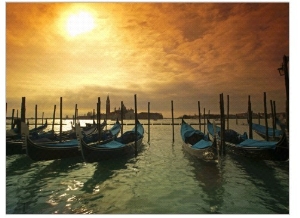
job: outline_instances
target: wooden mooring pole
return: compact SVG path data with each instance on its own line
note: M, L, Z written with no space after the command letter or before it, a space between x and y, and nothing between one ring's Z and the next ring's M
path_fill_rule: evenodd
M200 132L201 130L201 119L200 106L200 101L198 101L198 114L199 128Z
M123 118L124 108L123 101L121 101L121 136L123 133L123 122L124 116Z
M204 121L204 125L203 132L205 135L206 125L206 118L205 109L204 107L203 117Z
M98 100L99 106L99 128L100 126L99 131L99 136L101 137L102 128L101 127L101 99L99 96ZM101 139L102 138L98 139L101 140Z
M78 107L76 110L76 121L77 119L79 123L78 114ZM74 126L75 128L75 125Z
M25 113L26 109L25 104L26 98L24 97L22 97L21 110L21 122L24 122L25 124Z
M252 123L252 114L251 105L250 94L248 97L248 118L249 134L249 138L252 139L253 139Z
M101 109L100 111L101 104L100 97L98 97L97 108L97 122L98 136L98 140L100 143L101 139Z
M60 143L62 140L62 105L63 107L62 102L62 97L60 97Z
M150 141L150 102L148 102L148 144Z
M224 108L224 104L223 93L221 93L220 96L220 113L221 129L221 136L220 134L221 141L219 153L220 152L223 156L225 144L224 139L225 134L224 133L225 129L225 125Z
M35 105L35 128L37 128L37 105Z
M272 136L274 139L275 135L275 127L276 129L275 123L275 119L273 106L273 102L274 101L270 100L271 113L272 123L272 130L273 128Z
M74 125L73 123L74 127L77 122L77 104L75 104L74 118Z
M227 95L227 130L229 130L229 95Z
M283 66L285 78L286 95L286 127L289 132L289 72L288 67L289 57L285 55L283 57Z
M220 114L220 129L221 127L220 131L221 129L220 135L220 139L219 150L219 154L222 154L222 146L223 142L222 131L223 133L222 129L223 125L222 121L223 123L222 108L222 100L223 94L221 94L223 93L219 94L219 98ZM217 134L216 132L215 134Z
M93 125L95 122L95 109L93 109L92 120L93 118Z
M11 129L15 128L14 127L14 113L15 109L12 109L12 113L11 122Z
M174 141L174 116L173 103L173 99L171 102L171 107L172 121L172 141L174 144L175 139Z
M99 120L99 103L98 101L96 104L96 109L97 113L96 111L97 115L97 119L96 117L97 121L96 123L97 125L98 139L99 141L99 127L100 129ZM97 100L99 101L99 99Z
M138 139L137 130L137 121L138 123L137 114L137 97L135 93L134 97L135 111L135 156L136 158L138 153L137 150L137 137Z
M267 118L268 120L267 110L267 106L266 102L267 100L266 96L266 92L264 92L264 111L265 125L266 131L265 129L266 133L265 131L266 135L266 140L269 141L268 128L268 123Z
M56 105L54 105L53 117L52 124L52 130L54 131L55 117L56 109Z

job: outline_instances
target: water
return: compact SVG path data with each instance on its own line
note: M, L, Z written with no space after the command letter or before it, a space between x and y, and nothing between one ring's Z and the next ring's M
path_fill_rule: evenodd
M84 163L81 157L49 161L33 162L25 155L14 155L6 157L6 214L289 214L289 162L260 161L226 155L220 159L219 163L212 164L204 163L191 157L182 150L182 141L179 133L180 125L175 125L174 143L172 143L172 125L150 125L150 143L148 143L148 127L144 126L146 133L143 141L145 149L137 158L114 160L92 163ZM248 126L235 124L235 120L230 120L230 127L240 132L247 131ZM63 129L70 129L70 121L65 119ZM170 123L170 120L151 121L151 123ZM124 131L132 129L133 125L124 125ZM196 123L198 120L185 120L189 123ZM59 126L55 126L56 130L59 130ZM148 120L142 120L143 124ZM175 120L177 124L181 120ZM128 123L133 121L124 121Z

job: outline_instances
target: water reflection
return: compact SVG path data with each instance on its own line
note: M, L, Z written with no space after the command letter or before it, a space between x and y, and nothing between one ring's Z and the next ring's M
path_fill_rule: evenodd
M30 169L30 167L34 162L25 154L15 154L17 155L6 156L6 175L8 176L13 175L19 172L24 172L22 171L26 170Z
M122 158L120 159L116 159L104 160L100 162L90 163L89 164L89 165L93 165L95 166L95 170L93 176L88 179L84 184L81 190L87 193L93 193L98 190L99 185L108 179L111 178L116 171L127 168L126 164L127 160L126 158Z
M7 168L7 173L10 176L14 176L17 178L14 180L10 179L10 180L6 185L7 194L6 199L13 198L9 200L15 205L10 205L9 208L15 208L10 211L5 211L9 214L12 213L17 214L40 213L51 213L51 211L46 212L43 208L45 207L45 202L47 202L49 197L53 191L53 184L58 189L65 190L65 186L58 186L55 183L55 179L67 175L69 171L76 169L80 164L81 158L60 159L60 160L38 162L34 162L25 155L15 159ZM16 172L23 172L23 174L19 174Z
M218 163L214 162L208 162L202 161L191 156L185 153L186 158L188 158L193 168L192 172L195 174L195 178L199 181L199 185L207 196L203 196L203 200L209 205L209 208L202 208L205 213L217 214L221 208L224 201L223 198L224 192L222 175L220 159Z
M283 185L289 183L285 180L289 180L288 175L288 162L278 162L259 160L253 160L253 159L236 156L232 156L233 160L235 160L238 168L239 168L248 174L250 180L259 190L256 196L264 201L267 208L275 213L282 214L289 214L289 189L288 185ZM285 206L282 202L286 202ZM278 172L279 169L282 172Z

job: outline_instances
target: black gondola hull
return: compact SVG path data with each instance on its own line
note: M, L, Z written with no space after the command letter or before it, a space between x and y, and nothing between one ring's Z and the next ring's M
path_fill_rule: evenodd
M285 161L289 159L289 150L287 140L285 135L285 133L277 143L275 148L268 148L248 147L242 147L232 143L228 142L225 141L225 153L229 153L235 155L242 156L254 159L266 160L281 161ZM220 144L222 140L218 139L217 138L217 143ZM211 136L210 134L210 138L213 138L212 134Z
M195 157L198 159L208 162L216 162L218 159L218 154L217 150L215 146L213 146L203 149L193 149L190 144L184 142L182 146L184 151L190 155Z
M269 135L268 138L270 141L279 141L280 140L282 136L278 137L275 136L274 138L272 135ZM254 131L254 132L264 139L266 139L266 135L259 132L255 130Z
M6 155L23 154L27 153L26 152L26 150L25 150L23 145L24 143L24 141L20 139L21 140L7 140L6 143Z
M68 158L78 156L82 155L81 154L78 148L78 144L73 144L75 145L71 147L67 146L65 147L59 146L61 147L49 146L41 144L40 145L31 141L27 136L26 138L27 142L26 147L26 152L29 158L30 158L35 161L53 160L58 159Z
M214 162L218 161L218 153L217 149L216 142L215 140L211 140L200 131L195 129L190 125L185 122L183 118L182 121L180 131L183 142L183 150L190 155L195 157L198 159L208 162ZM205 143L200 146L196 146L199 145L196 143L203 143L201 142Z
M82 156L86 163L87 162L98 162L103 160L120 158L124 158L133 157L135 154L135 142L131 142L122 147L118 148L101 148L93 146L87 145L81 138L80 147ZM139 152L142 150L143 146L142 142L143 138L140 138L137 142L137 152Z

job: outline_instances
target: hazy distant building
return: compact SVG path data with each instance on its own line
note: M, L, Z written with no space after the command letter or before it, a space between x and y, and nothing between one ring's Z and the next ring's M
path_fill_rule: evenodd
M121 113L123 114L123 118L124 120L129 119L135 119L135 114L133 109L132 108L128 109L126 107L123 103L122 107L122 111L120 106L118 109L115 106L114 111L110 111L110 99L108 94L106 101L106 109L105 114L102 114L101 112L101 120L107 119L108 120L114 120L118 119L121 120ZM97 114L94 113L94 110L92 114L92 112L88 112L86 115L76 117L79 119L95 119L97 118ZM161 113L150 113L150 119L163 119L163 117ZM148 119L148 113L146 112L140 112L142 113L138 113L138 119Z
M149 113L149 118L152 119L156 119L154 120L159 119L163 119L163 117L161 113ZM138 119L148 119L148 112L140 112L142 113L138 113Z

